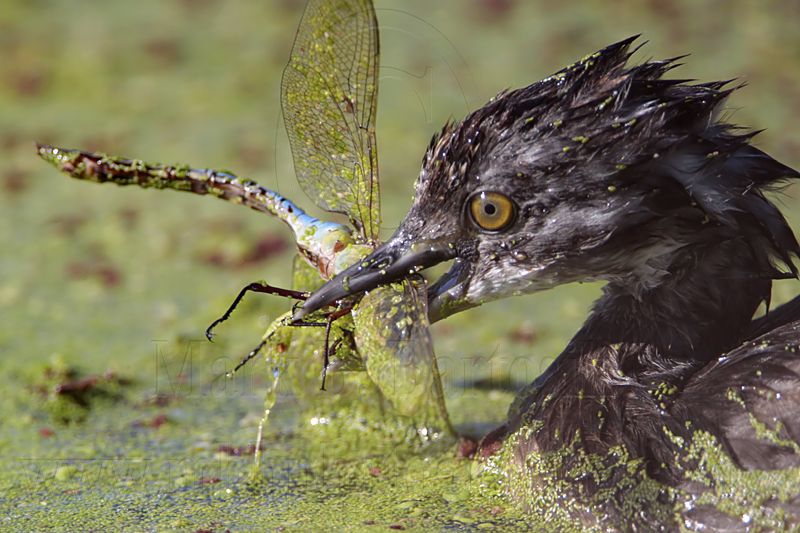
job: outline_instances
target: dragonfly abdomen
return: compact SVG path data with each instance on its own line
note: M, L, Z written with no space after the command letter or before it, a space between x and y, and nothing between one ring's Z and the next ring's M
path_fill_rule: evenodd
M321 220L308 214L290 200L250 179L242 179L229 172L194 168L184 165L167 165L109 156L103 154L37 144L38 155L73 178L100 183L114 183L121 186L133 185L143 188L168 189L213 196L274 216L288 225L294 233L297 245L303 256L327 279L367 254L365 250L352 248L355 242L349 227L345 225Z

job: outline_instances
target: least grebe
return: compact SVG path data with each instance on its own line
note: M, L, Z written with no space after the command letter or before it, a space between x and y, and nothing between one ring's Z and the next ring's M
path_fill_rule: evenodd
M676 64L676 59L629 65L631 38L589 56L539 83L501 94L458 123L449 123L434 137L425 153L412 207L394 235L368 258L336 277L309 298L297 316L443 261L453 260L453 267L428 290L433 320L495 299L538 291L569 282L599 280L608 282L587 321L549 369L521 393L510 410L508 422L483 441L484 456L494 451L503 440L522 469L531 467L526 458L570 447L600 458L621 451L651 480L696 495L707 489L687 475L687 465L700 461L685 454L698 431L709 434L739 470L784 470L800 464L800 357L796 352L800 337L800 298L753 319L760 304L769 304L772 280L797 276L798 243L782 214L764 194L800 175L752 145L755 132L725 122L722 103L738 86L730 82L697 83L664 77ZM723 527L719 517L687 508L688 524ZM598 480L573 479L585 497L609 487ZM559 463L555 477L571 478L572 458ZM781 514L796 516L798 505L781 501Z

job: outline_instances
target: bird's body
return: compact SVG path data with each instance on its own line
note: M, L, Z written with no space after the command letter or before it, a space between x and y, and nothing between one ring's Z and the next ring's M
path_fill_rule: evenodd
M539 483L530 477L532 465L550 456L563 459L549 464L548 479L570 479L575 496L602 510L583 517L585 523L594 524L600 516L615 522L626 517L622 505L632 487L651 479L658 482L657 491L647 493L640 509L654 515L678 508L682 513L668 512L666 518L683 520L692 530L710 526L737 531L754 518L751 508L761 508L764 514L757 523L781 526L800 523L800 448L800 312L800 298L774 310L767 317L751 322L763 280L749 282L721 275L737 270L735 246L705 252L731 260L716 262L714 257L700 257L685 279L642 293L637 299L613 286L607 287L591 316L553 365L518 397L510 411L508 423L485 440L484 447L491 452L500 439L513 452L505 458L530 497ZM701 463L719 460L723 453L733 467L747 471L779 471L783 476L761 483L761 490L748 495L741 512L720 512L716 506L692 503L705 497L713 502L730 488L731 479L719 479ZM615 459L599 479L583 453L599 458ZM615 492L619 499L598 498L599 492ZM702 265L712 265L716 275L707 278ZM634 476L630 468L630 460L640 460ZM794 491L777 498L777 487L790 490ZM563 454L564 450L579 449L581 454ZM624 449L624 460L613 455ZM628 479L620 487L620 475Z
M547 483L558 488L557 507L571 508L582 523L644 528L677 520L689 528L734 528L757 523L771 527L800 523L800 321L800 301L795 300L753 321L758 305L769 302L773 279L797 276L794 260L800 248L784 217L763 194L800 174L750 145L754 134L719 120L721 104L732 91L725 82L697 84L662 77L675 65L673 59L628 66L630 39L608 47L529 87L503 93L459 123L448 124L427 149L412 208L393 237L364 261L348 269L310 297L299 314L445 260L455 259L452 269L429 289L431 318L438 319L489 300L536 291L573 281L604 280L608 283L592 314L552 366L520 395L512 406L507 424L484 440L485 456L503 444L502 466L515 473L521 499L541 498ZM769 471L773 484L744 492L746 503L720 493L731 480L718 475L725 464L731 472Z

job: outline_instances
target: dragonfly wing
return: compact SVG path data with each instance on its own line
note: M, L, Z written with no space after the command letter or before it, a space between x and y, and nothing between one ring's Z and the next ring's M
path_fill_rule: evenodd
M282 86L282 107L297 178L304 191L324 210L346 214L365 240L376 241L380 222L377 157L375 127L378 83L379 43L377 20L371 0L310 0L300 23L288 64L283 73Z
M450 427L444 402L442 387L428 323L426 284L422 276L414 276L393 284L382 286L366 294L354 310L355 337L358 350L366 360L367 372L400 414L426 420L429 426L438 426L441 430L449 431Z

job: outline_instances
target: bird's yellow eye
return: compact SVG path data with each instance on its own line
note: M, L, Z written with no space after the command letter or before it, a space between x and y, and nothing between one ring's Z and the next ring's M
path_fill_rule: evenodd
M496 192L481 192L473 196L469 202L469 209L471 217L474 223L480 228L487 231L499 231L505 229L513 223L516 213L516 208L514 203L510 198L503 194Z

